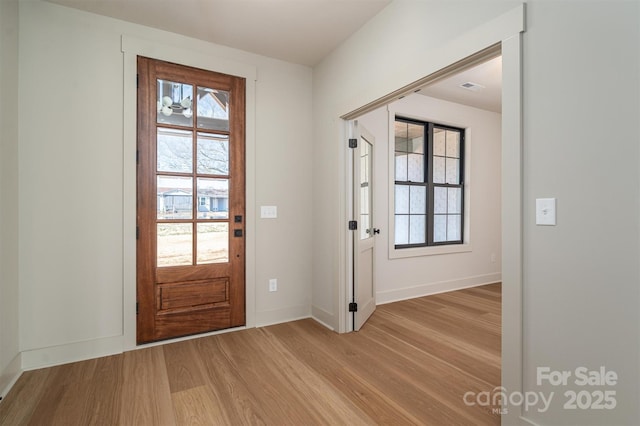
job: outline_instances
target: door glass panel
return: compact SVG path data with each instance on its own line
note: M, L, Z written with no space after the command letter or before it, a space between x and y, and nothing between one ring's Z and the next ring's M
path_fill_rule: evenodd
M370 216L367 214L362 213L364 214L361 214L360 223L360 236L361 240L367 239L369 237L373 235L371 235L371 231Z
M197 264L224 263L229 261L229 223L197 223Z
M197 144L197 173L201 174L224 175L229 175L229 139L227 135L223 135L202 133L198 133Z
M157 133L157 171L163 172L192 173L193 167L192 132L188 131L164 128L158 128Z
M370 173L372 162L372 155L373 148L371 144L362 137L360 148L360 232L360 238L363 240L373 236L371 232L371 216L370 218L372 198L371 196Z
M192 219L193 202L192 198L193 192L193 179L190 177L167 176L157 175L157 219Z
M193 86L188 84L158 79L157 82L157 123L168 124L191 127L193 123L193 113L192 106L193 92Z
M157 266L160 267L186 265L192 265L193 260L192 255L193 248L192 239L192 225L189 223L157 223Z
M229 131L229 92L205 87L198 86L197 105L197 127L201 129Z
M197 178L198 198L198 210L197 219L227 219L229 210L229 179Z

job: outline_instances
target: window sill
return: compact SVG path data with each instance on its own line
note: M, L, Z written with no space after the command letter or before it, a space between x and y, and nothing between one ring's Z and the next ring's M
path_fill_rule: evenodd
M391 245L389 252L389 259L394 259L425 256L449 254L472 252L472 246L469 242L464 244L424 247L413 248L397 249Z

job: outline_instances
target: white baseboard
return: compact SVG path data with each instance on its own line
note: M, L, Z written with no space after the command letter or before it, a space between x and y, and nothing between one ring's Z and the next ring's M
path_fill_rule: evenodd
M316 306L312 306L312 311L311 316L313 319L332 331L335 331L335 327L331 326L334 322L334 315Z
M451 291L499 282L501 281L501 273L493 273L454 280L437 282L391 290L376 293L376 301L377 305L426 296Z
M256 327L262 327L306 318L310 318L310 310L308 305L302 305L296 306L267 311L256 311Z
M118 354L123 352L123 336L114 336L73 343L50 347L31 350L26 350L22 352L22 367L25 371L73 362L81 361L89 359Z
M115 336L43 348L23 351L21 365L24 371L64 364L117 354L124 352L124 336ZM261 327L310 317L310 311L309 306L295 306L281 309L256 313L256 326ZM133 349L165 344L179 341L244 329L245 327L237 328L208 333L138 346Z
M22 367L22 357L20 353L18 353L7 366L0 374L0 398L4 398L23 372Z

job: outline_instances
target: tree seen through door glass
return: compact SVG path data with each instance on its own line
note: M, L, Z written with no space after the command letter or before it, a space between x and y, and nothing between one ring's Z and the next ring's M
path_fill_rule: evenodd
M222 175L229 175L229 135L203 133L199 132L197 140L197 173L201 174Z
M157 133L157 172L192 173L193 167L192 132L167 128L158 128Z

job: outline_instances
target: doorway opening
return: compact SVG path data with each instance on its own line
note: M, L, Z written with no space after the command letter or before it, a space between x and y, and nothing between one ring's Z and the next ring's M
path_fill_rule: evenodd
M391 102L405 97L421 87L497 56L502 55L502 79L501 168L501 249L502 253L501 266L502 288L502 386L516 390L522 389L522 249L522 38L523 28L519 27L518 32L489 47L430 74L389 94L340 116L343 121L343 134L348 135L348 122ZM353 246L353 233L345 230L343 236L347 248L341 268L344 273L339 289L337 304L345 309L339 311L338 328L342 332L352 329L353 325L346 311L346 306L353 296L350 290L350 280L354 273L352 254L348 248ZM346 188L351 187L352 171L347 151L344 155L345 176L347 181ZM352 194L347 194L345 214L346 218L351 218L353 213L349 208ZM520 417L520 411L509 412L509 417L514 419Z
M367 128L377 142L375 161L369 168L377 185L371 194L354 186L352 215L357 218L358 206L366 202L371 203L370 223L363 224L362 228L378 228L379 235L372 264L362 264L357 247L362 240L358 231L351 238L354 249L351 260L353 280L349 294L351 317L350 330L358 330L372 311L360 314L356 311L361 294L368 294L372 281L380 282L373 295L373 305L501 281L500 199L502 68L501 46L497 45L427 77L408 94L363 110L349 127L351 136L357 129ZM353 168L347 174L355 184L362 176L361 163L356 160L358 151L351 150ZM466 262L476 267L460 268L460 253Z

